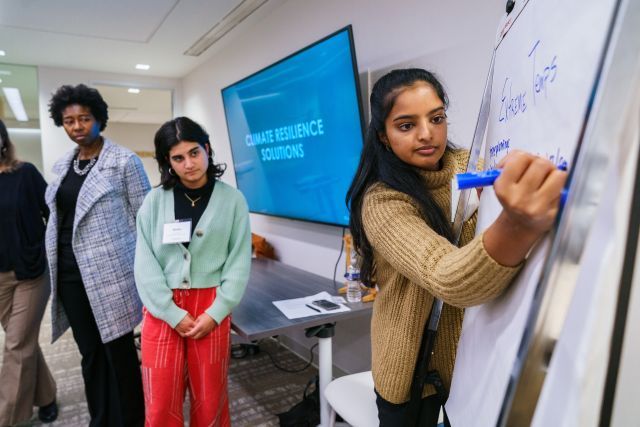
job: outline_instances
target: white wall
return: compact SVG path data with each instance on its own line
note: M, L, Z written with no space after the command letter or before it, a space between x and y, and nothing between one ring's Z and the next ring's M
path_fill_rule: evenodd
M135 152L154 152L154 136L161 124L120 123L114 122L109 122L107 128L103 131L103 135L115 142ZM152 187L158 185L160 181L160 175L157 163L154 158L140 155L142 162ZM172 119L169 116L167 120Z
M282 3L259 22L238 34L208 61L183 79L183 113L204 125L210 133L218 161L226 162L229 167L223 180L234 184L233 168L220 89L282 58L348 24L353 26L355 45L361 78L398 64L430 67L439 73L450 93L450 136L457 145L469 146L480 103L498 22L504 12L505 0L444 2L432 0L405 0L398 2L379 0L291 0ZM251 215L252 231L266 236L273 244L281 261L331 279L339 253L342 232L340 228L256 215ZM368 341L369 322L367 317L338 326L334 349L336 367L347 372L369 369L370 349ZM293 336L293 347L310 345L308 340L300 334ZM344 263L341 259L337 277L344 273Z
M176 79L158 78L130 75L107 73L95 71L66 69L49 67L38 67L40 121L42 148L42 155L45 178L48 182L52 177L51 169L56 160L76 145L70 140L62 128L57 128L49 116L48 105L52 94L61 86L65 84L75 85L82 83L92 86L98 84L133 87L167 89L174 91L174 104L173 108L174 114L180 114L182 103L180 81Z
M15 148L17 158L20 160L31 163L43 174L43 164L40 131L38 130L34 131L30 129L28 131L22 130L17 131L13 130L9 130L9 136Z

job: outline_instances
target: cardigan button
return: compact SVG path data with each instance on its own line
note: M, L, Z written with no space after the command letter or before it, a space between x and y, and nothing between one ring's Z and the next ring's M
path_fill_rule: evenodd
M182 288L184 289L188 289L189 287L189 283L187 279L184 279L182 282Z
M195 232L196 236L198 237L202 237L204 233L203 232L202 230L198 229Z

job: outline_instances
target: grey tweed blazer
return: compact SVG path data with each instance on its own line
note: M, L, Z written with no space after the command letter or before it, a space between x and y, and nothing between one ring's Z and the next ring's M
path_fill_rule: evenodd
M97 161L87 176L80 190L76 207L73 229L72 246L92 310L103 342L109 342L131 331L141 321L142 307L135 285L133 270L136 239L135 219L137 212L150 188L149 182L140 160L134 153L105 138L104 145ZM51 212L47 226L45 242L48 261L51 274L52 296L52 341L56 340L70 327L65 312L57 297L58 243L58 221L56 197L61 181L66 176L77 148L65 154L53 167L53 173L58 176L47 187L45 198Z

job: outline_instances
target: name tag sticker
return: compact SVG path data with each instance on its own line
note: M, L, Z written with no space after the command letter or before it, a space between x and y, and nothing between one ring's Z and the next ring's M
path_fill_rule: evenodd
M163 238L162 243L164 244L181 243L190 242L191 232L191 220L185 220L169 223L165 223L163 230Z

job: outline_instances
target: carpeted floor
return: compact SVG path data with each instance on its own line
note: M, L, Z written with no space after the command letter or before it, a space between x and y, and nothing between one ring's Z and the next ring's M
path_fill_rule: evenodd
M229 396L232 426L279 426L276 413L285 411L301 400L304 389L310 379L317 373L316 368L312 366L298 373L288 373L276 368L269 355L282 367L293 370L304 367L306 361L279 345L275 339L261 340L260 347L261 351L241 359L231 359L229 378ZM89 420L80 367L80 356L70 331L53 345L49 343L51 334L50 329L49 310L47 310L40 335L41 346L48 364L57 383L60 413L58 419L51 426L88 426ZM35 412L31 421L20 426L40 425ZM0 330L0 348L4 348L4 332ZM189 414L186 406L185 413Z

